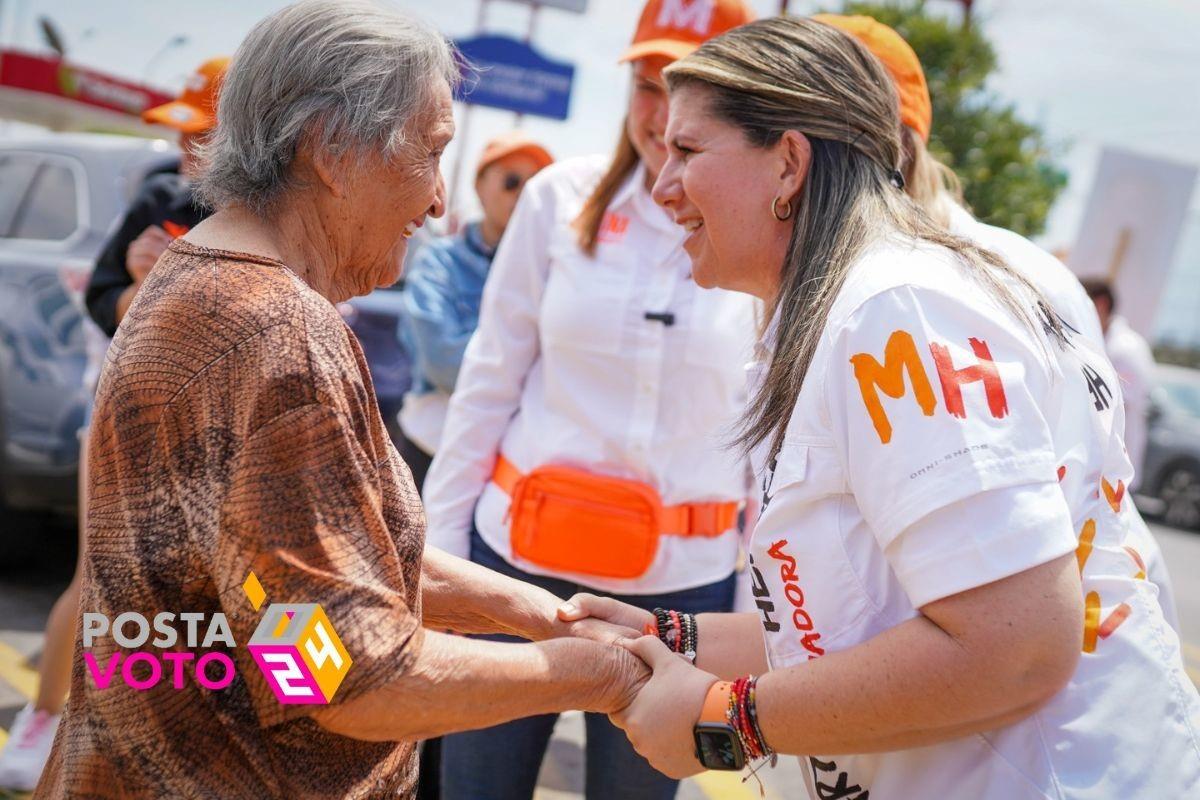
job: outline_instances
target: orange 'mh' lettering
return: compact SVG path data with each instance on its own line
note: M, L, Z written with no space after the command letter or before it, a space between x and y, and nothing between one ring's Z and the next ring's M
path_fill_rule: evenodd
M959 418L966 418L962 395L962 385L979 381L983 382L990 412L994 418L1000 419L1008 415L1006 397L999 373L986 342L970 337L969 342L975 355L979 360L976 364L955 370L948 347L931 342L930 347L940 380L947 408L952 415Z
M885 348L884 361L882 365L870 354L862 353L852 356L850 360L866 407L882 443L888 443L892 435L892 428L878 395L879 390L891 398L899 399L905 393L904 374L906 370L917 402L925 416L932 416L937 402L912 336L907 331L897 330L892 333Z
M607 212L602 219L600 228L598 234L598 240L606 242L616 242L622 239L626 233L630 223L630 218L626 216L612 212Z

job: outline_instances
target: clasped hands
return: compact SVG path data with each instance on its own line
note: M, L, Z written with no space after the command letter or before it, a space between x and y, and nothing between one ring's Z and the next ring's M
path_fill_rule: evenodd
M565 633L608 643L624 648L638 657L648 670L632 680L623 696L628 702L609 713L610 720L624 731L635 749L657 769L672 778L683 778L704 770L696 757L693 730L709 688L719 678L693 666L682 656L672 652L655 636L642 634L646 624L655 624L654 614L617 600L588 594L578 594L557 608L558 623L567 627Z

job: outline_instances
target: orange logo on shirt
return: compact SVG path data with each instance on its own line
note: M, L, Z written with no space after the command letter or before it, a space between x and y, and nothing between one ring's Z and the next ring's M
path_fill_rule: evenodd
M1102 478L1101 485L1105 498L1114 512L1119 514L1122 501L1126 491L1126 487L1123 481L1119 480L1116 489L1107 480Z
M1132 613L1132 607L1126 603L1121 603L1101 621L1102 605L1098 591L1089 591L1085 597L1085 624L1082 650L1085 654L1095 652L1099 639L1106 639L1120 627ZM1078 566L1081 577L1093 551L1096 532L1096 520L1088 519L1082 528L1076 552ZM1135 580L1145 580L1147 576L1144 562L1138 551L1127 546L1123 548L1137 567ZM1104 479L1106 494L1109 487Z
M629 217L613 212L608 212L603 216L597 237L598 241L609 243L619 242L625 235L630 223Z
M895 330L885 346L883 365L870 353L858 353L850 359L866 408L881 442L885 444L890 442L893 430L879 397L879 391L894 399L900 399L905 393L904 376L906 372L917 402L924 416L932 416L937 404L927 373L912 335L902 330ZM986 342L971 337L969 341L977 363L961 368L955 368L949 349L943 345L931 342L930 348L946 406L951 415L961 419L967 417L962 395L962 386L981 381L992 417L999 419L1008 415L1007 400L999 373Z
M814 631L814 622L804 607L804 594L799 583L796 559L782 549L788 544L787 540L781 540L774 543L768 551L769 556L780 561L780 577L783 582L785 596L794 609L792 617L794 627L802 634L801 644L809 653L809 659L824 655L824 649L816 643L822 638L819 632Z

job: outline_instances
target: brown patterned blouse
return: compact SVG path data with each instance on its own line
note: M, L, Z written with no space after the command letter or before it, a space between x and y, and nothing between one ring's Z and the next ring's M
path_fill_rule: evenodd
M201 639L214 612L226 613L236 647L211 646L233 657L237 675L224 690L204 689L187 667L181 689L174 688L172 664L163 661L163 680L144 692L127 685L117 672L107 689L98 689L77 639L69 703L36 797L337 798L412 797L417 763L412 743L366 743L327 732L308 716L321 705L280 704L246 646L271 603L319 603L353 661L332 702L346 701L385 684L410 664L422 638L419 584L425 521L413 482L384 429L361 348L335 308L277 261L177 242L170 246L135 299L111 346L98 391L89 442L89 498L81 612L138 612L152 623L158 612L202 612ZM131 653L103 635L89 649L102 671L114 652ZM253 570L267 595L257 612L241 586ZM165 651L148 642L135 650L155 654L186 649L186 625L176 617L179 644ZM150 665L135 662L132 675L139 680L151 674ZM210 663L206 675L218 681L223 671Z

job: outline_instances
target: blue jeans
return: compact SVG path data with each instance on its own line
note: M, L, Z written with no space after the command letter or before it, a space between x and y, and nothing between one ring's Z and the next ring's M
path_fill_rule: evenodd
M529 800L534 793L538 775L558 714L548 714L517 720L490 728L446 736L442 742L441 800ZM587 800L672 800L679 783L658 772L633 749L623 732L611 724L605 714L585 714L586 751L585 790ZM695 613L732 610L735 581L733 573L726 579L694 589L658 595L614 596L620 600L648 610L661 606ZM541 587L565 599L579 592L603 593L569 581L528 574L512 566L486 544L474 529L471 534L470 560L502 574ZM522 641L512 636L493 635L478 637L494 641Z

